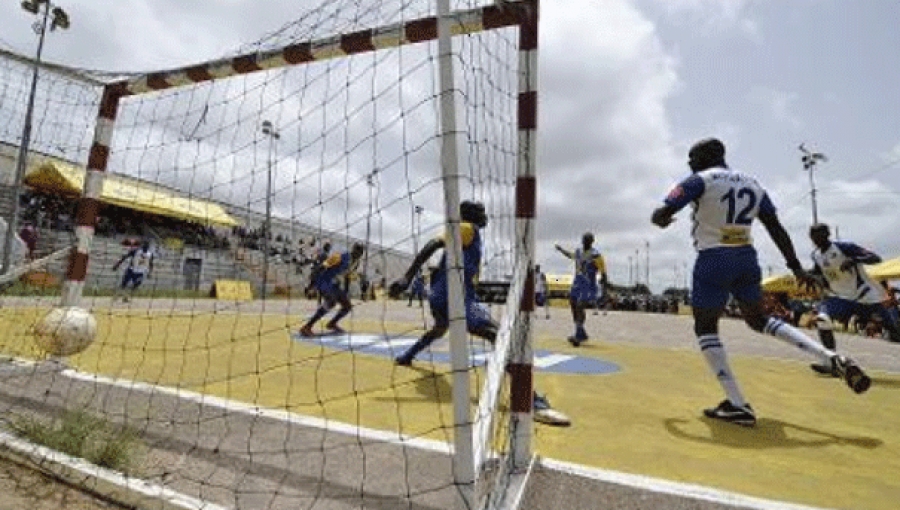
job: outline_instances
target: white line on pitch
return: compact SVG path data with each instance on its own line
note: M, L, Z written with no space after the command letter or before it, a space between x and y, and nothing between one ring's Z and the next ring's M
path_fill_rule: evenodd
M248 404L180 389L121 379L114 379L94 374L90 374L68 368L59 372L74 379L113 386L135 391L170 395L203 405L217 407L230 411L310 427L436 452L450 454L450 447L448 443L419 438L411 438L395 432L391 433L344 423L303 416L286 411L259 407ZM825 510L820 508L764 499L698 485L681 483L662 479L607 470L550 459L541 459L541 465L561 472L657 493L672 495L754 510ZM31 365L36 363L26 360L16 360L20 363Z

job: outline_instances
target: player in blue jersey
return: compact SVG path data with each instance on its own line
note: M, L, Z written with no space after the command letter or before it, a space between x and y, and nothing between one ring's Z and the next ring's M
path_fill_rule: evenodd
M460 230L462 243L464 280L463 285L467 330L473 334L494 344L499 326L491 317L489 312L478 300L476 289L482 257L482 244L480 232L487 224L488 220L483 203L463 200L460 204ZM447 278L447 256L445 251L438 266L431 274L429 302L434 324L414 345L394 360L397 365L410 366L417 355L438 339L444 336L449 328L449 308ZM396 299L406 290L421 267L435 253L446 246L446 238L442 236L429 241L416 256L403 277L389 285L389 295ZM535 420L544 424L567 426L572 422L566 415L552 408L548 398L533 391L533 411Z
M746 400L728 363L724 347L718 334L718 323L730 293L740 304L743 318L752 329L774 336L816 356L857 393L865 392L872 382L857 364L849 358L826 348L782 320L767 316L762 307L761 272L751 236L751 225L754 219L759 219L785 259L798 281L806 285L814 285L814 280L805 272L796 256L792 241L779 220L775 208L766 191L754 177L728 167L725 161L725 146L721 141L712 138L699 141L690 149L688 163L693 174L673 188L661 206L654 210L651 221L662 229L674 222L674 215L690 203L694 209L692 234L697 255L693 271L692 303L695 333L706 360L726 394L726 399L716 407L703 411L707 417L746 426L756 425L756 415Z
M810 227L810 237L816 248L812 254L814 265L812 275L821 277L826 297L819 305L816 326L820 340L826 348L834 350L836 346L832 320L845 321L854 315L868 319L872 314L878 314L882 319L882 325L889 334L889 339L893 342L900 342L900 332L897 309L891 305L891 297L883 286L868 275L863 264L872 264L881 262L881 258L874 253L854 243L845 241L831 241L829 226L820 223ZM829 365L813 364L812 368L817 372L827 374L831 373Z
M477 299L476 287L479 275L482 255L482 242L480 232L487 224L487 218L483 204L464 200L460 205L460 230L463 250L464 298L466 313L467 328L471 333L491 341L496 337L497 326L492 320L489 313ZM449 327L447 268L446 252L444 253L437 269L431 274L429 303L434 322L433 326L419 340L404 353L395 359L397 364L407 366L411 364L416 355L445 334ZM423 264L435 253L446 246L445 237L438 237L428 242L416 256L403 278L393 283L389 290L390 295L395 298L407 289Z
M314 336L313 326L337 304L340 304L340 308L325 327L332 333L341 334L345 332L338 324L341 319L351 312L352 306L349 298L346 292L343 280L356 270L366 247L361 243L354 243L349 252L337 253L330 254L318 267L312 277L313 286L318 292L322 300L321 304L300 330L300 334L305 337L310 337Z
M570 290L569 300L576 332L567 339L574 346L579 346L589 338L584 326L586 318L586 308L597 305L600 288L605 295L607 288L608 282L604 259L598 250L593 247L595 237L590 231L582 235L582 246L573 251L569 251L556 244L555 249L574 262L574 278ZM600 273L600 285L598 290L597 277Z

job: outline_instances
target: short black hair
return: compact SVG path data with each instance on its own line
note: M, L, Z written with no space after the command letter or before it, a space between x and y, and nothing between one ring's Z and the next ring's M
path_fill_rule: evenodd
M725 166L725 155L726 151L724 143L718 139L713 137L703 139L695 143L690 149L688 154L689 158L689 165L693 171L698 171L717 166Z

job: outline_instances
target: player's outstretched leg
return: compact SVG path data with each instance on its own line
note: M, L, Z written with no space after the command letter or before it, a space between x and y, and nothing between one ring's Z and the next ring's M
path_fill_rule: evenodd
M411 366L413 361L418 354L432 344L436 340L442 337L447 332L447 327L442 325L436 325L424 334L418 341L402 354L395 358L395 363L400 366Z
M858 364L847 356L837 354L809 338L799 330L779 319L765 316L759 307L747 313L746 322L753 329L779 338L805 351L818 356L823 364L829 364L832 368L831 373L835 376L843 379L855 393L864 393L871 386L871 381Z
M816 318L816 327L820 341L825 348L832 351L836 350L836 342L833 331L833 320L825 313L820 312ZM815 372L826 375L834 375L832 368L832 363L814 363L810 366Z

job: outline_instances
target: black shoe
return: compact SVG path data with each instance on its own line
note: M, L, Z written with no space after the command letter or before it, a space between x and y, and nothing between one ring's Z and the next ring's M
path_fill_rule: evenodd
M848 357L840 355L836 355L832 358L833 374L837 377L843 378L847 384L855 393L860 394L867 391L871 385L871 379L867 376L859 365L854 361Z
M716 419L739 425L750 427L755 426L756 422L755 414L751 406L747 404L741 407L736 406L726 399L721 402L717 407L703 410L704 415L709 418Z
M569 336L567 339L570 344L575 347L579 347L583 341L577 337L573 335L574 336Z
M397 356L394 361L396 365L401 366L409 367L412 366L412 359L411 357L401 356Z
M828 375L834 377L840 377L840 375L836 374L831 364L820 364L816 363L809 365L811 369L816 372L823 375Z

